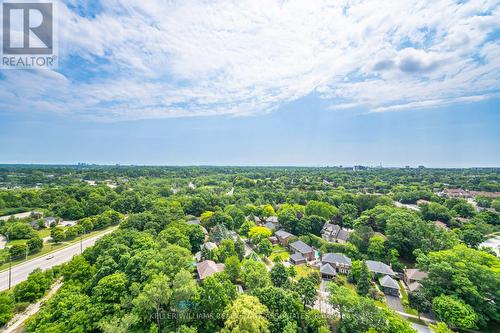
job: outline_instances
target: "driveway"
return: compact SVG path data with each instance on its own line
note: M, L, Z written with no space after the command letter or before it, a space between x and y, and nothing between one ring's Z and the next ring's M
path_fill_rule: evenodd
M401 298L393 296L387 295L385 295L386 303L390 309L397 311L404 312L404 308L402 304Z

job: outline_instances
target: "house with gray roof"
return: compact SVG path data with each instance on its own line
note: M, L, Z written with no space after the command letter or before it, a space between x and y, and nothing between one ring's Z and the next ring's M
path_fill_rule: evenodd
M305 257L300 253L293 253L289 258L289 259L291 263L296 265L303 264L307 262Z
M324 263L326 264L321 265L320 270L321 275L323 279L328 279L326 280L332 279L336 274L336 270L328 263Z
M279 230L275 232L275 235L280 243L281 244L286 246L288 244L289 240L296 236L284 230Z
M273 231L276 229L276 224L275 224L271 222L267 222L263 224L263 226Z
M325 240L331 242L344 243L348 241L350 234L352 230L340 227L339 225L334 224L327 222L326 222L323 227L321 233L321 237Z
M395 296L399 296L399 285L392 277L388 275L384 275L379 281L379 282L382 287L384 294L389 295Z
M378 274L383 275L395 276L396 275L392 268L384 263L380 262L381 261L366 260L366 264L368 268L368 269L374 276Z
M322 264L328 264L336 270L336 272L340 273L347 274L349 273L352 267L352 262L350 258L341 253L327 253L323 255L321 260Z
M290 249L295 253L299 253L302 254L307 261L314 260L315 258L315 250L310 246L300 240L294 242L289 245Z

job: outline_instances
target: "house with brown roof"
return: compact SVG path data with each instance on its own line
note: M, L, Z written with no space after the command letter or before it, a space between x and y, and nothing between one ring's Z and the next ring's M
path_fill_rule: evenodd
M280 244L284 245L285 246L287 245L289 241L295 237L294 235L284 230L279 230L275 232L275 236L276 236Z
M197 271L199 280L202 281L209 276L213 275L213 274L224 271L224 264L220 263L215 263L214 261L210 260L206 260L197 264Z
M418 289L421 285L421 281L428 277L428 273L423 271L422 271L418 269L405 269L404 272L404 281L408 287L409 291L412 292Z

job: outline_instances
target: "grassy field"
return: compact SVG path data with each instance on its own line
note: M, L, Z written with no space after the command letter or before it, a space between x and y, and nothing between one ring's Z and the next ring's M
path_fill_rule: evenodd
M302 277L308 277L311 272L315 271L314 269L306 264L300 264L302 265L298 265L294 266L297 274L295 278L298 279L299 279Z
M280 257L282 262L289 258L290 255L283 246L276 244L278 245L273 245L273 251L271 255L267 258L272 262L274 262L274 260L276 257Z

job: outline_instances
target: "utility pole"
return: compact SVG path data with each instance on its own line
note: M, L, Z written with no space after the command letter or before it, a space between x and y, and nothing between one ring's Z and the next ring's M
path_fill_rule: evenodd
M11 275L12 263L11 256L9 253L9 279L8 288L10 291L11 287Z

